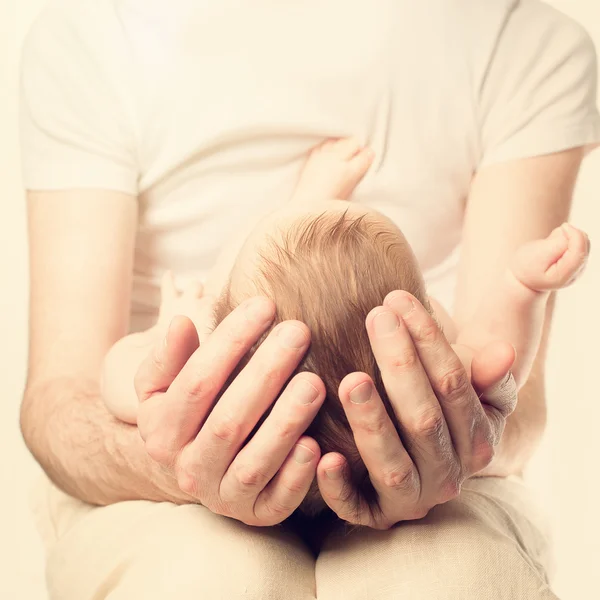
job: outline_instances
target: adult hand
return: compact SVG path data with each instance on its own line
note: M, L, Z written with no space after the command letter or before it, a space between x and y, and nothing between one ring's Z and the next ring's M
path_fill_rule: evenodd
M357 492L350 483L345 458L337 453L326 454L320 461L317 472L320 491L327 504L345 521L384 530L400 521L422 518L435 506L455 498L460 492L462 482L488 465L494 456L494 449L501 437L506 419L516 406L516 386L509 370L514 360L514 349L509 344L495 343L473 359L471 380L459 359L432 317L416 299L408 293L396 291L387 296L382 306L369 313L366 323L373 351L381 372L387 394L400 424L400 436L392 423L371 379L364 373L352 373L340 383L339 395L353 432L357 446L378 496L378 510L371 510L360 502ZM486 391L480 400L475 388Z
M178 316L172 322L167 335L141 366L135 378L136 392L139 398L138 427L150 456L173 475L180 490L215 513L228 516L254 526L274 525L288 517L301 503L313 480L320 455L319 447L314 440L302 435L318 411L325 397L325 387L315 374L302 373L295 376L281 393L282 388L299 363L309 346L310 336L308 328L298 321L287 321L276 326L246 365L218 398L239 361L268 328L274 318L275 305L265 298L258 297L242 302L200 345L195 327L188 317ZM277 397L276 405L253 437L247 441L255 426Z

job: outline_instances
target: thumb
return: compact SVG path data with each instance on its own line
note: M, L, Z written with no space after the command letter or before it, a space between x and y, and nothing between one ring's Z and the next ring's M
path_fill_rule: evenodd
M495 445L499 442L505 425L506 419L515 409L517 402L517 386L510 370L516 356L515 349L509 344L505 342L493 342L484 348L472 362L472 379L473 385L480 395L482 406L493 426Z
M480 393L485 392L489 388L503 381L507 376L516 359L516 350L512 345L506 342L496 341L489 344L473 357L471 368L472 382L475 389Z
M188 317L178 316L173 319L165 337L158 342L141 364L134 378L134 386L139 401L143 402L158 392L164 392L171 385L191 356L199 346L198 336L195 325Z

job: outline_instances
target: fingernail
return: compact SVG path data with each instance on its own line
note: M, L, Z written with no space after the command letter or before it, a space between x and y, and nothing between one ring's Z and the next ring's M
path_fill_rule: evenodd
M341 478L342 474L342 469L340 468L333 468L335 469L330 469L325 471L325 473L328 479L333 480L338 480Z
M403 317L404 317L411 313L414 309L415 305L411 297L406 294L402 293L392 298L393 306L399 313Z
M306 334L302 329L294 325L283 325L278 331L277 335L280 342L284 347L298 349L304 347L308 341Z
M245 307L245 313L248 319L260 323L268 322L272 320L274 315L272 304L261 298L255 298L248 302L248 303Z
M297 463L302 464L306 464L310 462L314 459L315 454L311 450L305 446L301 445L296 445L294 452L294 458Z
M313 403L319 395L318 390L311 384L305 380L300 380L295 383L293 390L297 396L301 404L307 405Z
M367 402L371 399L372 393L373 388L371 382L364 382L355 388L349 393L350 401L355 404L363 404Z
M394 333L398 328L399 324L396 315L390 311L385 311L375 316L373 323L374 329L376 336L383 337Z

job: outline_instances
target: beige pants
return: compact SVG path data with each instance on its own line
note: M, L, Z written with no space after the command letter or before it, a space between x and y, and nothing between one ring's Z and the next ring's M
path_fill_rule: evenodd
M199 506L133 501L102 508L92 507L72 499L45 481L35 498L35 510L48 553L47 578L51 600L351 600L549 600L558 598L548 587L549 559L547 529L521 480L514 478L508 480L484 479L468 481L460 498L433 510L428 517L418 522L404 523L387 532L362 529L346 534L336 530L328 536L317 559L296 535L282 528L251 528L233 520L220 517Z

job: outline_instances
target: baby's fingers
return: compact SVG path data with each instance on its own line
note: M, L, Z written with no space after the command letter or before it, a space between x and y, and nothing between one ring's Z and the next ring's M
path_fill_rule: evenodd
M166 271L161 280L160 290L161 292L161 302L159 310L159 315L158 319L159 323L170 321L173 315L173 308L177 299L178 299L179 295L175 285L174 277L171 271Z
M538 291L549 291L563 288L573 283L584 269L589 252L589 240L585 233L568 224L564 224L554 230L550 236L542 240L531 241L519 249L512 264L512 270L517 279L528 287Z
M182 300L196 300L202 297L203 293L204 287L202 283L195 281L193 281L187 284L182 294Z

